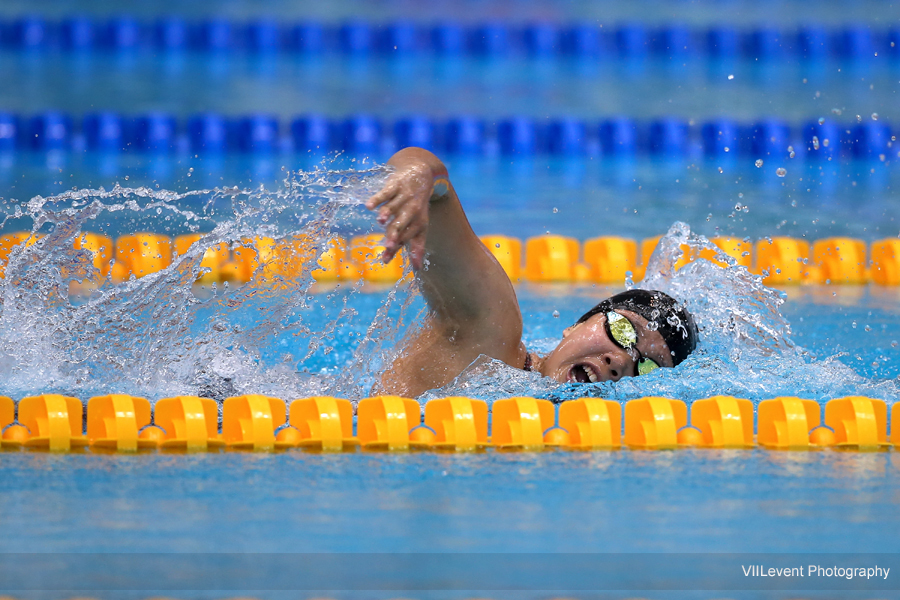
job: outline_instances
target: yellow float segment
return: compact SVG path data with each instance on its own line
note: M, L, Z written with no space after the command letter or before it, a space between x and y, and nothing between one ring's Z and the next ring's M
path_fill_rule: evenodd
M576 267L579 257L579 244L576 239L557 235L544 235L528 239L526 243L525 274L526 280L533 282L552 283L568 283L576 280Z
M564 402L559 406L559 426L567 431L570 437L569 447L580 449L617 448L621 446L622 415L621 406L618 402L593 398L583 398Z
M736 398L729 396L715 396L710 398L698 400L692 403L690 411L690 421L692 426L700 430L703 436L703 446L714 448L745 448L754 446L753 433L753 404L749 400Z
M410 448L410 431L421 424L421 407L415 400L396 396L385 395L361 399L357 406L357 436L362 447L371 449L406 450Z
M119 451L135 451L139 448L138 431L151 422L151 408L148 399L122 394L111 394L104 396L93 397L89 399L87 407L87 435L89 443L93 446L115 449Z
M821 419L821 407L816 401L794 397L780 397L761 401L757 408L757 441L761 446L782 449L803 449L810 447L810 431L819 426Z
M550 401L524 397L515 397L493 401L492 410L492 436L491 440L494 446L500 448L513 448L527 450L539 450L544 448L544 431L554 426L555 422L555 410L553 405Z
M687 408L684 401L660 397L647 397L625 402L625 445L636 448L651 449L670 449L678 446L677 431L687 425Z
M637 243L633 240L615 236L605 236L589 239L584 244L584 263L588 266L590 281L607 284L623 284L629 270L634 277L637 266Z
M434 446L449 448L461 451L470 451L488 445L488 407L485 401L461 397L449 397L426 402L424 424L434 430L435 434Z
M521 277L522 253L522 244L519 239L512 237L497 235L489 235L480 237L482 242L498 262L508 277L513 282L517 282Z

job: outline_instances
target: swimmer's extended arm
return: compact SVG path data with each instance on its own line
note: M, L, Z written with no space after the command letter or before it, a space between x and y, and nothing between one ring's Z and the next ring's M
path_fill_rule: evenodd
M382 190L367 201L367 208L378 211L378 221L386 227L386 250L383 256L385 262L392 259L401 246L406 246L425 298L436 318L429 326L439 328L447 338L463 337L472 349L517 366L520 359L521 316L513 287L502 268L472 230L448 176L446 166L431 152L418 148L407 148L396 153L388 163L396 169Z

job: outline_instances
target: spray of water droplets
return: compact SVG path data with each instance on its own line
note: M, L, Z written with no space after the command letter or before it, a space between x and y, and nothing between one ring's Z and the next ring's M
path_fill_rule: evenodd
M311 274L317 256L336 235L347 237L376 232L377 226L361 203L382 185L388 171L382 167L353 172L326 167L290 175L277 190L212 189L184 193L117 186L110 190L81 190L6 206L4 224L11 219L29 219L36 243L14 247L0 285L0 393L18 397L37 392L63 392L84 398L101 393L130 393L155 399L175 394L267 393L289 398L331 393L357 397L366 395L376 373L392 359L395 340L418 297L407 278L374 304L360 283L316 284ZM74 247L85 231L114 236L137 231L150 231L171 235L204 231L201 239L159 272L117 283L94 268L92 252ZM220 244L253 246L258 238L271 238L294 249L299 276L287 278L263 258L248 282L200 289L194 283L206 270L200 265L206 250Z
M867 395L893 402L900 394L896 381L866 379L838 360L837 356L817 358L793 342L790 324L781 313L784 293L765 287L760 276L749 272L705 238L692 232L685 223L675 223L658 244L648 264L645 279L637 287L664 291L686 305L698 324L701 340L698 349L675 369L659 369L647 375L594 384L560 384L532 373L527 373L483 357L448 385L425 395L425 399L454 395L480 397L489 400L513 396L535 396L560 401L582 397L598 397L622 401L647 396L662 396L690 401L715 395L731 395L757 401L780 396L798 396L822 401L848 395ZM697 256L702 250L711 253L719 264L706 260L696 260L680 268L675 268L684 251ZM557 340L529 340L525 342L533 351L550 352Z
M317 284L312 277L315 257L333 238L377 232L378 226L361 203L384 183L387 169L341 170L326 165L319 169L291 174L277 190L222 188L184 193L117 186L110 190L81 190L4 206L2 224L29 220L35 242L13 248L0 289L0 393L18 397L37 392L62 392L85 398L102 393L125 392L155 399L180 394L266 393L284 398L329 394L357 399L366 396L394 356L405 330L420 319L424 306L409 278L404 278L391 289L371 295L361 283ZM817 359L791 341L791 327L779 311L784 298L684 224L676 223L657 245L640 287L663 290L686 304L701 328L700 348L676 369L660 369L645 376L595 384L561 384L482 356L449 384L420 398L460 395L489 399L524 395L562 400L588 395L620 400L656 394L689 401L722 393L758 400L787 394L822 400L848 394L866 394L891 401L899 395L894 382L865 380L835 358ZM116 284L93 267L93 254L73 244L85 231L115 236L142 230L168 234L203 232L202 238L160 272ZM200 289L194 283L205 271L201 264L205 251L220 244L245 245L261 237L292 243L303 241L297 278L273 274L264 260L247 283ZM703 259L675 269L685 247L690 253L711 252L725 268ZM524 341L533 349L548 352L554 341L530 339L528 322Z

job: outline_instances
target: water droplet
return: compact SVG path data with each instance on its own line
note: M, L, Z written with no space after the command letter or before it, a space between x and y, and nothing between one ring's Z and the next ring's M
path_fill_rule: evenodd
M763 165L763 160L761 159L757 159L754 164L757 168L761 168Z
M838 116L842 114L842 109L834 108L833 108L831 112L835 115L839 115Z
M743 205L740 203L736 203L734 209L736 211L740 211L743 209Z
M854 320L851 324L852 328L857 328L857 322L855 321Z
M825 121L825 118L821 117L818 120L818 124L821 125L823 125Z
M738 193L738 197L740 198L743 198L744 196L744 194L742 193Z
M893 348L897 348L900 344L898 341L894 340L892 341L891 342L891 347Z
M792 200L791 202L791 206L794 207L798 206L797 205L797 201L796 200Z
M872 113L871 118L872 120L877 121L879 117L878 113Z
M822 140L822 145L826 147L827 149L828 145L828 138L826 138Z
M496 248L500 248L501 246L501 244L500 243L496 243L495 246Z
M559 318L560 314L558 310L554 310L552 314L552 317L555 318Z
M727 78L729 79L727 80L732 80L734 79L734 75L733 74L729 74Z
M655 321L649 321L646 326L646 329L650 331L656 331L658 328L658 323Z
M872 330L872 328L868 325L867 325L864 327L864 331L869 332L873 331Z
M819 150L820 146L819 144L819 140L817 136L813 136L812 141L813 147L815 150Z
M776 175L779 177L785 177L787 172L785 168L784 168L779 167L776 171Z
M718 167L718 171L719 173L723 173L724 171L722 167Z
M558 208L554 207L552 211L554 214L557 213L558 213Z

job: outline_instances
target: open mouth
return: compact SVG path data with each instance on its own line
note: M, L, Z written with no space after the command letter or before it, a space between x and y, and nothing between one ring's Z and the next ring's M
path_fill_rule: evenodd
M569 382L588 383L597 383L600 379L598 374L591 365L581 363L573 366L570 370L568 376Z

